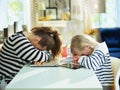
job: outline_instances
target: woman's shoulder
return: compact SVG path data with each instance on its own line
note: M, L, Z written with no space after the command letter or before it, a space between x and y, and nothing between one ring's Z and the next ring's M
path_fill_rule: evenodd
M20 38L18 39L24 38L25 38L25 37L22 31L18 31L20 32L17 32L10 36L12 37L9 37L14 39L15 37L15 39Z

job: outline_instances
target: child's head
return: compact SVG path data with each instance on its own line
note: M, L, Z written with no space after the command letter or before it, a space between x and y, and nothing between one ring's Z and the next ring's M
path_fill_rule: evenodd
M44 27L35 27L31 29L33 30L31 30L33 34L34 34L40 37L42 39L37 43L42 47L46 47L46 48L48 51L51 50L53 57L53 58L58 55L59 55L61 51L61 47L62 43L60 38L59 35L58 30L57 32L56 28L50 27L46 27L42 26Z
M87 35L83 34L80 35L77 35L72 38L71 45L71 54L72 52L73 56L80 55L78 56L86 55L90 55L93 51L94 47L99 43L97 42L91 37Z

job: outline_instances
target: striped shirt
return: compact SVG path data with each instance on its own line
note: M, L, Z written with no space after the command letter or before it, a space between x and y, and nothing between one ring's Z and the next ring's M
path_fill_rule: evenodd
M26 38L22 32L16 32L18 33L14 34L6 39L6 40L3 45L2 50L0 53L0 77L7 78L10 80L12 80L12 79L19 71L25 64L35 61L39 61L43 62L48 60L50 54L48 53L50 52L45 51L41 51L36 48L33 46L31 44L27 38Z
M106 44L107 43L103 42L101 43L95 47L94 51L93 52L90 56L81 56L78 62L79 62L80 65L86 68L90 69L94 71L99 80L103 87L104 86L112 86L114 83L114 79L112 69L110 60L109 55L108 49Z

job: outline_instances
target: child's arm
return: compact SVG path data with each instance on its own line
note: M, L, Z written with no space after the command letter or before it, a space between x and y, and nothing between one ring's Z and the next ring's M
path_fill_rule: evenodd
M102 65L109 65L107 66L111 65L110 59L109 56L105 56L101 50L97 50L93 53L91 54L93 55L87 56L81 56L78 61L78 62L80 65L92 70L95 70L100 68L101 66L102 68ZM107 64L105 64L105 63L106 63Z
M78 61L78 62L80 65L92 70L97 70L95 69L99 68L99 59L96 59L92 57L88 56L81 56Z

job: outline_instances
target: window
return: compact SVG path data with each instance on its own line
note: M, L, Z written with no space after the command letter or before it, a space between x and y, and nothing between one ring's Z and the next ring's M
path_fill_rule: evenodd
M23 23L23 1L25 0L0 0L0 9L1 7L0 12L1 13L0 16L1 21L0 19L1 26L0 24L0 30L2 30L4 28L8 27L8 25L12 25L14 22L18 22L18 29L21 29L21 27Z
M120 18L120 14L117 13L120 13L120 11L119 7L120 1L118 0L106 0L106 13L103 13L99 14L101 13L95 14L92 16L92 28L107 27L119 27L120 25L120 24L117 23L120 23L120 21L118 21L118 18Z

